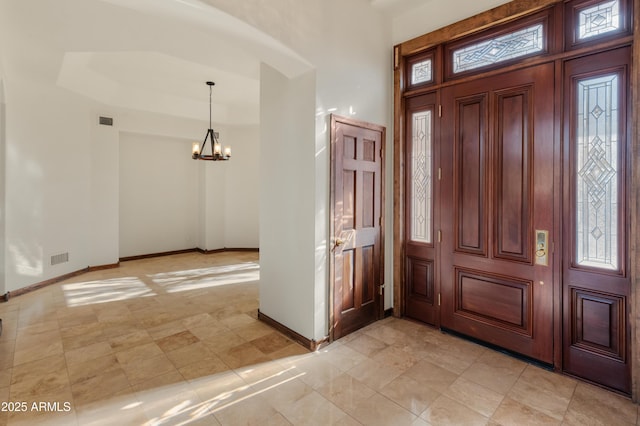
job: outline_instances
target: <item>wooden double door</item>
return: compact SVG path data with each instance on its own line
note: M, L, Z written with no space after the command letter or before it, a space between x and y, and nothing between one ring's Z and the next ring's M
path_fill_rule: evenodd
M625 161L627 101L624 97L629 49L620 49L562 63L563 85L555 83L559 64L551 62L458 83L405 100L405 176L404 315L504 348L625 393L630 393L629 327L627 321L629 292L625 232Z

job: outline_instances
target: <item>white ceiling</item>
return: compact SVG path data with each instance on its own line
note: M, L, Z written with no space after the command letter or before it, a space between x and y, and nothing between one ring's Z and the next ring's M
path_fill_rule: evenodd
M11 0L4 3L2 12L9 14L10 33L18 42L9 42L11 57L23 62L17 67L51 81L59 86L113 107L145 111L204 120L208 120L209 89L204 82L211 80L216 82L212 94L214 123L223 124L256 124L259 119L259 74L261 61L270 64L288 76L295 76L309 69L311 65L290 49L245 23L212 7L203 0L38 0L37 13L33 13L33 1ZM454 0L369 0L371 4L390 18L402 15L413 9L427 5L435 7ZM489 2L497 0L476 0L480 2Z
M406 13L418 7L421 7L428 3L442 2L442 0L370 0L371 5L375 8L379 9L393 17Z
M204 82L213 80L216 84L212 89L213 119L218 124L256 124L259 119L259 75L261 62L267 63L291 77L309 69L310 65L294 52L247 24L198 0L38 0L37 13L33 13L33 1L11 0L3 3L0 12L6 14L12 41L7 46L9 61L17 73L28 73L34 77L90 98L109 106L204 120L209 120L209 88Z

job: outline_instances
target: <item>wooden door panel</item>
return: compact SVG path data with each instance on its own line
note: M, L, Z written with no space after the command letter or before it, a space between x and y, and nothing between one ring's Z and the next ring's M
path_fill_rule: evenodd
M356 172L353 170L342 170L342 185L342 227L341 231L344 232L354 229L355 223L355 211L356 189Z
M578 288L571 288L572 312L572 345L621 361L625 361L625 339L624 326L625 298L618 295L600 293Z
M361 248L362 253L360 257L362 264L361 268L362 274L362 291L360 297L361 305L371 304L375 302L375 286L376 284L375 279L376 275L375 270L375 252L376 250L374 245L368 245Z
M456 269L456 313L463 316L472 317L497 327L505 328L531 336L532 300L532 281L508 279L497 275L493 275L482 272L460 269Z
M564 290L569 299L564 305L569 307L564 313L566 326L568 322L569 330L565 330L565 345L563 354L565 371L614 389L629 393L631 385L629 369L629 334L628 327L625 317L627 310L627 297L617 294L609 294L570 286Z
M433 261L412 257L406 257L407 270L406 277L406 301L405 314L412 318L420 319L425 323L434 324L439 320L435 317L436 313L433 308L437 303L435 296L436 295L434 278L435 274ZM424 306L432 307L432 309L424 309Z
M348 134L343 134L343 158L346 160L356 160L356 137L352 136Z
M531 201L533 196L530 183L532 157L531 152L532 147L529 135L529 121L531 86L498 92L496 97L498 113L498 117L495 141L496 153L494 211L495 244L494 257L512 261L531 262L532 246L530 241L531 231Z
M456 132L454 151L456 156L454 165L456 180L454 187L456 204L454 208L457 213L455 226L457 238L455 250L482 256L487 256L485 203L486 197L486 153L487 129L486 94L457 100L457 112L459 123Z
M383 280L382 255L382 149L384 129L380 127L332 116L332 145L331 149L332 169L332 231L334 243L331 261L333 302L331 331L334 340L366 325L380 317L382 303L379 289Z
M375 172L363 171L362 176L362 187L363 191L362 204L362 228L372 228L375 226L376 200L375 187L376 183L375 178Z
M376 152L376 140L366 139L366 138L362 140L362 149L363 151L362 160L375 163L376 156L375 152Z
M441 323L444 327L548 363L553 362L553 298L554 294L553 259L546 266L535 262L534 232L539 229L549 232L553 241L554 170L553 117L553 104L546 100L553 95L553 64L546 64L448 87L442 90L443 109L442 130L443 139L451 142L441 145L442 183L442 209L450 213L442 216Z
M355 273L356 270L355 265L355 250L342 250L342 261L343 269L341 283L342 281L342 288L340 292L342 296L341 305L341 309L343 313L355 308L355 289L354 285L356 280Z

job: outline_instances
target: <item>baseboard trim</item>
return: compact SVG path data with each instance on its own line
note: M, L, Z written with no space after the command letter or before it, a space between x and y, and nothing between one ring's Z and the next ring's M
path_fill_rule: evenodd
M258 310L258 319L275 329L299 344L313 352L314 352L329 344L329 338L328 336L318 341L314 339L309 339L303 336L291 329Z
M119 262L123 262L135 260L139 260L151 258L167 256L179 254L198 252L200 250L196 248L190 248L192 249L187 249L171 251L153 253L140 255L128 256L119 258Z
M117 263L101 265L94 266L90 266L87 268L87 272L98 271L102 270L118 268L120 266L120 262L117 262Z
M208 250L196 247L196 248L187 249L154 253L139 255L129 256L120 258L119 261L122 262L134 260L138 260L180 254L191 253L195 252L203 254L213 254L225 252L259 252L259 248L227 248L227 247L218 249Z
M392 307L393 308L389 308L384 311L383 318L386 318L394 315L394 308Z
M34 284L15 290L6 293L2 299L2 300L7 301L12 297L16 297L48 286L85 273L89 271L89 267L79 270L56 277L43 281Z
M198 248L196 248L192 250L201 254L210 254L221 253L225 251L225 249L223 248L219 249L209 250Z
M243 247L235 247L237 248L231 247L224 247L226 248L222 249L223 251L227 252L259 252L259 248Z

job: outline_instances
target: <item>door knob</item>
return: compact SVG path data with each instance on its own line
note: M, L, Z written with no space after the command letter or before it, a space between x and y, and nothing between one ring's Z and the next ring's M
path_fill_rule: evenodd
M336 238L335 242L335 246L340 246L344 244L344 240L340 239L341 238Z

